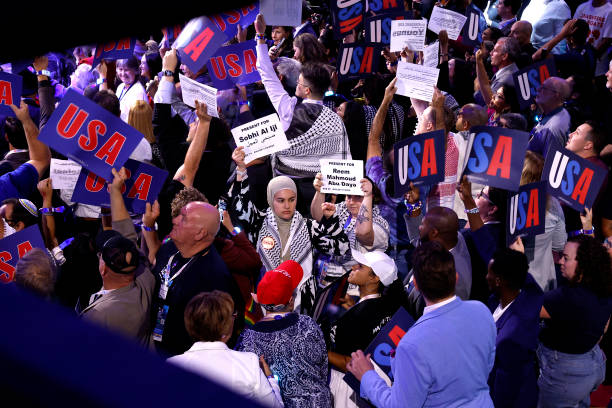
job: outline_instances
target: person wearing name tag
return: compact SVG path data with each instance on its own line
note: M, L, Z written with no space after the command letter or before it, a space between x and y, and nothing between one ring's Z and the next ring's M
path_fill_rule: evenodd
M210 204L198 201L194 201L181 208L179 215L173 218L173 226L170 236L171 240L164 243L157 253L154 271L157 282L153 311L154 315L154 326L152 337L157 350L163 355L174 355L183 353L190 348L193 343L185 327L184 312L187 303L197 294L204 291L220 290L231 294L239 314L244 310L244 302L241 297L237 284L230 274L226 265L213 244L220 227L220 212Z
M232 156L237 166L237 177L228 194L231 201L230 206L244 226L248 236L255 245L265 268L274 270L281 262L291 259L299 263L304 270L303 278L299 286L295 304L296 311L309 314L313 305L317 285L313 270L314 249L323 253L338 256L343 255L349 248L349 242L335 213L336 206L332 203L321 203L322 218L320 222L303 217L296 209L297 201L297 188L295 182L287 176L277 176L268 183L267 192L267 200L269 207L264 211L259 210L249 199L249 182L244 161L245 155L243 147L237 147Z

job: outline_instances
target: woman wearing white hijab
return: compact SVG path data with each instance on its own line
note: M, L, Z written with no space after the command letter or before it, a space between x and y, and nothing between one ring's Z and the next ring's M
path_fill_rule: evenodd
M231 201L231 209L237 213L238 219L242 221L250 240L254 243L266 270L272 270L285 260L294 260L302 266L304 274L299 286L295 304L295 310L307 314L313 305L317 284L312 272L313 268L313 249L332 255L343 255L349 248L348 240L335 214L335 205L331 203L323 203L321 207L324 216L320 222L305 218L296 210L297 196L297 187L291 178L284 176L275 177L269 183L267 189L267 200L269 208L261 212L248 198L249 188L243 147L238 147L233 153L232 157L237 166L237 179L229 193Z

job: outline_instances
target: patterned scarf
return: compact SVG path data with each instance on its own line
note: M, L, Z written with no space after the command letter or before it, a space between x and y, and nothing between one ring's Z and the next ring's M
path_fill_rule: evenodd
M316 284L312 275L313 259L313 250L310 236L307 221L300 213L296 211L291 221L289 237L289 250L290 258L301 265L304 273L302 281L298 287L298 295L295 302L296 310L305 311L309 311L313 303L316 289ZM267 208L266 215L258 237L257 250L267 271L277 267L281 262L281 241L275 216L271 208Z

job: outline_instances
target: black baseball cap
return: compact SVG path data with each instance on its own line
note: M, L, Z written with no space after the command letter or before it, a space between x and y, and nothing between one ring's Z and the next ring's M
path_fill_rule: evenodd
M105 263L113 272L121 274L130 274L134 272L139 265L140 258L140 254L136 246L133 241L124 237L116 231L102 231L96 238L96 244L98 252L100 252Z

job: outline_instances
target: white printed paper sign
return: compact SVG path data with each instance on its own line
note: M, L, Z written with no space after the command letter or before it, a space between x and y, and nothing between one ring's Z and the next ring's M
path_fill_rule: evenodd
M436 41L428 45L424 48L423 53L424 63L423 61L423 66L435 68L439 65L439 43L440 42Z
M323 178L323 185L321 189L322 193L357 195L363 195L361 188L361 181L364 173L362 160L346 160L320 159L321 171Z
M437 34L442 30L446 30L448 35L449 39L453 40L457 39L467 19L465 15L449 10L434 6L429 22L428 29Z
M302 10L302 0L260 0L259 5L259 12L263 15L268 26L287 26L296 27L301 24Z
M411 51L422 51L424 48L425 37L427 28L427 22L426 18L421 20L395 20L391 21L391 30L390 51L392 52L401 51L407 46Z
M244 146L245 156L245 165L258 158L289 148L289 144L277 114L272 114L259 119L234 128L231 131L237 146Z
M210 116L218 117L216 95L217 97L217 89L195 81L179 73L183 102L189 106L195 108L195 100L206 103L207 107L207 111Z
M50 176L53 189L74 189L76 183L82 168L79 164L71 160L67 160L51 159L50 170Z
M397 67L397 71L396 75L398 79L396 83L398 94L429 102L431 102L433 97L434 87L437 83L439 74L439 69L400 61Z

